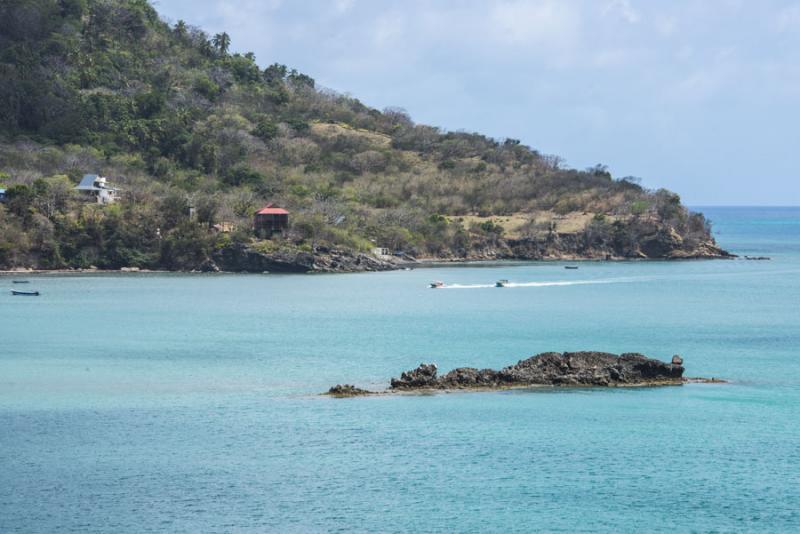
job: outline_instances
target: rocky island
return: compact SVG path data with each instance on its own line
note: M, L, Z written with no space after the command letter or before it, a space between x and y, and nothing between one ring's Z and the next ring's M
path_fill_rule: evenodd
M549 352L536 355L499 370L464 367L454 369L443 376L439 376L437 367L434 363L422 364L415 369L403 372L399 378L392 378L389 389L383 393L439 391L472 389L479 390L492 390L527 387L558 386L589 387L632 387L678 385L688 382L722 382L717 379L684 378L683 359L677 355L668 363L636 353L626 353L619 355L602 352ZM336 385L328 391L329 396L346 397L379 394L349 385Z

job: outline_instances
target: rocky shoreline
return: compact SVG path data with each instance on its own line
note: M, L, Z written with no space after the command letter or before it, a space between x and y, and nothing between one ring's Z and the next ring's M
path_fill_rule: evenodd
M675 231L661 229L631 246L624 247L594 246L588 245L578 233L555 233L539 238L501 239L468 250L456 251L437 260L441 261L448 259L455 261L506 260L636 260L715 259L729 259L738 257L719 247L713 239L691 244L682 239Z
M313 252L287 249L270 252L263 252L242 244L233 245L217 250L204 261L189 269L164 270L133 267L122 267L118 269L100 269L93 267L82 269L50 269L18 268L0 272L14 273L53 272L65 273L84 272L199 272L242 273L342 273L390 271L437 264L491 261L600 261L719 259L731 259L737 256L721 249L712 243L705 243L693 249L670 249L666 252L659 248L649 249L651 256L641 251L620 256L603 249L581 248L579 243L571 235L552 242L533 240L507 240L482 248L430 257L415 258L409 255L379 257L366 253L337 248L319 247Z
M441 376L436 365L423 363L415 369L403 372L399 378L392 378L388 389L380 392L365 390L350 384L340 384L331 388L326 394L336 397L348 397L396 393L468 390L481 390L485 391L518 388L549 387L645 387L675 385L687 383L717 383L725 381L719 379L689 378L684 377L683 359L677 355L668 363L636 353L626 353L619 355L602 352L586 352L541 353L499 370L464 367L455 369Z
M298 273L321 272L357 272L397 270L425 264L515 260L520 261L633 260L726 259L737 257L720 248L712 240L689 247L675 235L663 232L656 234L634 249L619 251L586 247L575 234L555 234L547 239L502 239L493 244L473 249L442 254L433 257L415 258L409 255L399 256L377 257L370 254L343 249L320 247L313 252L281 251L270 253L264 253L243 245L233 246L218 251L197 270L204 271L247 272L287 272Z

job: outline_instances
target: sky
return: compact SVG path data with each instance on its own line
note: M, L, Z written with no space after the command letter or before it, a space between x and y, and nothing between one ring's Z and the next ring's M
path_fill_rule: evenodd
M224 30L232 36L232 51L254 52L261 67L278 61L314 77L317 85L354 96L372 108L403 107L417 123L436 125L448 131L474 131L498 138L515 138L543 153L559 155L577 169L604 163L615 177L637 176L645 187L672 189L689 205L800 205L800 170L794 158L800 156L800 1L758 0L398 0L156 0L154 4L167 21L184 20L213 34Z

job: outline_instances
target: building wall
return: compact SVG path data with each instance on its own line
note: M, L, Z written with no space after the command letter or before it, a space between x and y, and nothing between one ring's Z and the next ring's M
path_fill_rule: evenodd
M105 204L109 204L114 202L116 198L114 190L100 190L97 197L98 199L98 203Z
M254 219L254 228L256 232L263 232L270 233L283 231L288 228L288 215L257 214Z

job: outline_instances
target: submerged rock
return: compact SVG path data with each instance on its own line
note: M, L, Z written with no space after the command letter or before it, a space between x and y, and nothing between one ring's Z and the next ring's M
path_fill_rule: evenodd
M374 392L362 389L350 384L338 384L330 388L327 394L338 397L348 397L372 395Z
M549 352L534 356L497 371L491 369L457 368L440 377L434 364L424 364L391 380L391 390L398 390L485 388L497 388L531 386L624 386L681 384L684 370L681 357L673 358L673 363L667 363L636 353L618 355L601 352L583 352L563 353Z

